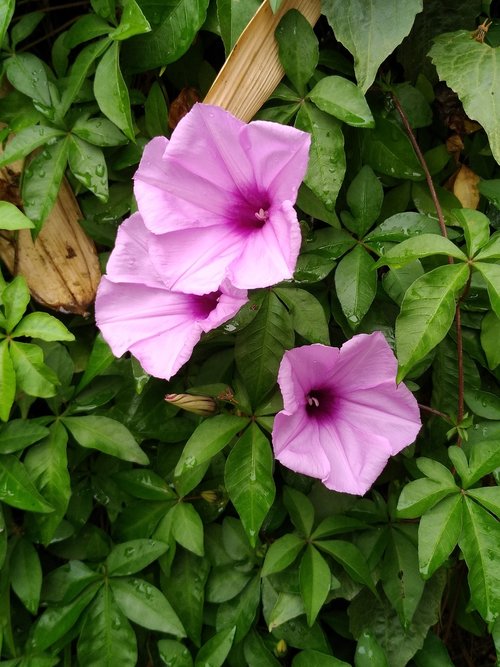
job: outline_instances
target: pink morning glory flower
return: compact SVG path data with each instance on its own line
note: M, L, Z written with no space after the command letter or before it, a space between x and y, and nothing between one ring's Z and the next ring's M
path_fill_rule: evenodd
M147 145L135 177L134 191L145 225L156 236L150 244L150 256L165 285L171 289L194 294L203 294L214 291L226 278L236 287L242 289L265 287L292 277L301 243L300 227L293 207L299 186L306 172L310 139L307 133L277 123L256 121L246 124L219 107L197 103L177 126L170 141L163 137L156 137Z
M246 291L239 290L225 282L216 290L204 295L198 295L173 292L166 287L161 277L154 269L148 256L148 243L152 235L146 228L139 214L134 214L120 226L115 247L108 262L107 275L102 278L96 298L96 322L115 356L120 356L128 350L137 358L146 372L157 377L167 379L173 376L190 357L194 347L204 333L214 329L234 316L247 299Z
M375 481L391 456L396 454L414 441L421 426L418 405L410 390L403 384L396 385L397 360L381 332L356 335L339 349L318 344L296 348L286 352L280 367L278 381L284 399L284 409L275 418L272 438L276 458L285 466L297 472L318 478L330 489L362 496Z

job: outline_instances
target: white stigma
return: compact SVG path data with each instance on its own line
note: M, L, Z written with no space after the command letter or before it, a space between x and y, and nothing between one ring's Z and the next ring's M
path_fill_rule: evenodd
M316 397L310 396L308 396L307 399L308 403L310 406L319 407L319 401Z
M254 214L257 219L258 220L264 222L268 220L269 216L269 212L260 207L259 211Z

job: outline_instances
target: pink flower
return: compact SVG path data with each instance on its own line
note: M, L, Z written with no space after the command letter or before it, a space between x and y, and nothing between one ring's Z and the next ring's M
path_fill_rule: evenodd
M119 229L115 247L109 259L106 276L101 279L96 301L96 323L116 357L128 350L136 357L147 372L157 377L170 379L189 358L202 333L210 331L234 316L247 299L246 292L224 283L217 290L203 296L173 292L166 287L160 275L152 267L148 253L148 243L152 235L147 231L139 214L133 214Z
M150 256L166 287L178 291L199 294L215 291L226 278L237 288L246 289L268 286L292 277L301 243L301 232L293 204L307 167L310 138L308 134L280 124L262 121L246 124L220 108L197 103L177 126L170 141L163 137L156 137L147 145L135 177L135 194L145 225L156 236L150 244Z
M382 333L376 332L369 335L365 334L356 335L339 349L318 344L293 349L285 353L280 368L278 379L284 402L284 410L276 416L273 431L273 445L276 457L285 466L295 471L320 479L330 489L362 496L375 481L391 456L396 454L415 440L421 426L417 402L405 384L396 385L397 361Z

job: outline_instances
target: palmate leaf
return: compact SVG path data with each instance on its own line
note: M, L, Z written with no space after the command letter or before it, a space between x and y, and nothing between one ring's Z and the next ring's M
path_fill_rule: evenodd
M279 51L279 57L287 76L301 96L305 93L307 83L312 76L317 66L319 57L318 40L311 26L305 17L296 9L290 9L283 17L276 28L275 35Z
M238 0L217 0L217 14L222 38L224 45L226 56L228 56L238 38L259 7L259 0L252 0L243 3Z
M440 35L435 40L429 55L437 69L440 80L444 81L458 94L468 116L481 124L487 133L493 155L497 162L500 162L500 121L497 109L497 101L500 94L500 50L472 39L470 31L461 30Z
M373 84L379 65L386 59L410 31L417 13L422 10L422 0L351 0L347 3L342 0L322 0L322 10L335 34L336 39L341 42L354 57L356 78L363 93Z
M275 492L275 486L272 473L273 467L273 459L269 441L256 424L252 423L234 446L226 461L225 474L225 483L228 494L240 517L250 542L255 547L259 529L274 500Z
M463 517L463 531L459 543L469 570L468 578L472 603L486 622L493 622L500 614L500 566L497 556L500 550L500 532L498 528L498 522L492 515L469 498L465 497Z
M301 595L305 608L308 626L312 626L320 610L326 599L330 589L331 575L330 568L327 562L315 547L309 543L302 557L299 572L299 579Z
M398 382L402 380L409 370L439 343L445 336L449 330L454 319L456 299L468 280L469 268L466 264L441 266L425 274L414 282L407 291L403 301L400 314L396 322L396 344L399 363Z
M314 87L308 96L318 108L352 126L370 128L374 127L374 120L372 114L363 94L357 86L346 78L338 76L330 76L321 79Z
M337 295L343 312L351 329L356 330L369 309L375 297L377 286L377 275L375 269L375 262L369 253L360 245L356 245L353 250L343 257L339 263L335 273L335 284Z

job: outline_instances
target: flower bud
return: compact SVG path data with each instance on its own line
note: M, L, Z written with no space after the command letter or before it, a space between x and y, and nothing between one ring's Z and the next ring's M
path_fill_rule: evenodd
M167 394L164 399L172 405L201 416L210 416L217 412L217 405L215 401L212 397L207 396L184 394Z
M284 639L280 639L277 643L274 650L276 657L282 657L286 655L288 649L286 641Z
M218 493L214 490L205 490L207 491L202 491L200 495L206 502L210 503L214 503L218 501L219 497Z

